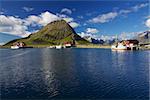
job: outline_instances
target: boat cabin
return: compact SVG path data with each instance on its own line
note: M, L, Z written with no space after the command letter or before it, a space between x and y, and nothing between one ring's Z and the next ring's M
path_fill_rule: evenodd
M64 45L66 48L70 48L71 47L75 45L71 42L65 42Z
M121 43L128 48L126 49L128 50L137 50L138 48L139 41L137 40L123 40Z

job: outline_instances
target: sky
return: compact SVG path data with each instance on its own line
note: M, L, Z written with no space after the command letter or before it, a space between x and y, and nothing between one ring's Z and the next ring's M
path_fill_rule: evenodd
M121 36L125 35L129 37L133 35L133 33L136 33L145 31L150 29L150 4L149 0L81 0L76 0L78 1L72 0L65 0L67 1L61 0L25 0L0 0L0 36L2 35L1 34L18 36L21 37L25 37L32 33L36 32L42 27L53 21L58 20L64 19L67 23L73 27L77 33L82 36L104 37L119 35Z

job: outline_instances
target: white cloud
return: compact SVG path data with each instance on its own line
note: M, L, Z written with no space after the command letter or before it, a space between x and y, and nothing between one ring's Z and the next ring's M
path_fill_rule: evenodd
M60 18L54 14L51 13L47 11L43 13L41 13L41 14L37 16L33 15L28 16L28 18L26 18L26 24L29 25L34 25L32 26L39 25L44 26L51 22L58 20L61 20L61 18Z
M22 36L23 37L27 35L26 33L30 33L27 31L27 26L24 25L24 20L22 19L11 16L0 15L0 23L1 21L0 26L0 32L8 33L14 35L18 36Z
M79 33L77 34L80 35L82 38L87 37L92 37L92 38L96 35L84 32Z
M75 19L68 17L64 18L63 18L67 23L71 22Z
M142 4L137 5L131 8L132 11L137 11L142 8L146 7L150 4L146 3L142 3Z
M145 25L150 28L150 18L146 20Z
M26 18L22 19L18 17L14 16L10 16L0 15L0 32L6 33L18 36L25 37L34 32L35 32L34 29L30 31L29 31L28 27L43 26L44 26L51 22L64 19L65 21L66 19L66 22L74 28L78 27L80 25L76 22L75 22L73 18L63 15L60 15L58 16L47 11L45 12L44 12L38 15L31 15ZM59 17L60 16L62 17Z
M56 15L61 18L64 18L69 17L67 15L58 13Z
M100 35L98 34L94 34L100 32L95 28L88 28L83 32L77 33L82 37L87 37L96 38Z
M51 22L58 20L61 20L59 17L54 14L51 13L47 11L43 13L39 16L41 20L40 19L39 24L43 25L44 26Z
M34 10L34 8L28 7L23 7L21 8L27 12L29 12Z
M66 16L68 15L60 14L56 14L56 15L51 13L47 11L37 16L33 15L29 16L26 20L26 24L29 25L31 24L32 26L39 25L44 26L51 22L58 20L61 20L62 19L66 21L71 27L75 28L79 26L80 25L76 22L75 22L73 18Z
M100 31L95 28L87 28L86 31L88 33L93 33L91 34L97 33Z
M79 26L81 25L74 21L74 18L73 18L63 14L55 14L58 16L62 19L66 21L71 27L75 28Z
M79 27L77 26L81 25L75 22L70 22L69 25L74 28Z
M19 17L10 16L0 15L0 32L7 33L18 36L25 37L32 33L34 31L30 31L29 33L28 28L28 26L35 26L37 25L44 26L51 22L62 19L57 16L47 11L43 13L39 14L41 15L34 16L36 15L31 15L24 19L18 18Z
M72 11L71 10L67 8L63 8L61 11L61 13L70 14L72 14Z
M139 33L142 33L140 32L122 32L122 33L118 35L118 38L121 40L134 39L138 36Z
M138 11L140 9L148 6L148 3L144 3L137 5L128 9L123 9L119 11L119 14L128 14L129 13Z
M19 18L14 18L16 17L10 16L0 15L0 23L1 21L0 26L5 26L17 24L20 25L23 23L23 20Z
M131 7L127 9L123 9L117 12L111 12L103 14L98 15L98 16L93 18L88 21L88 22L97 23L105 23L110 21L114 19L118 16L124 14L126 14L138 11L139 10L142 8L149 6L148 5L148 3L142 3L133 7Z
M129 10L122 9L124 10L120 10L119 13L120 14L127 14L133 11Z
M103 23L108 22L117 17L118 13L116 12L110 12L105 14L99 15L96 17L90 20L89 21L89 22L96 23Z
M34 27L40 24L36 24L39 23L40 19L41 21L40 17L33 15L29 15L31 16L27 16L29 17L25 19L26 21L25 20L26 24L25 22L26 25L30 25Z

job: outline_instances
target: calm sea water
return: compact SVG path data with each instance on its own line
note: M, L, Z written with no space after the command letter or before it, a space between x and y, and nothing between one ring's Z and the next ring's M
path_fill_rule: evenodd
M60 50L50 49L35 49L20 49L16 50L4 49L0 49L0 93L1 99L47 99L51 98L56 99L115 99L113 100L119 99L123 100L124 99L138 99L140 100L149 99L149 83L150 77L149 79L150 55L150 51L135 51L115 52L108 49L64 49Z

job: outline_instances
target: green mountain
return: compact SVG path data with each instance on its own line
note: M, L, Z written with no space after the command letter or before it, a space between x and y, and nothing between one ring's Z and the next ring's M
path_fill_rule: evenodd
M16 42L23 42L28 46L37 46L42 45L42 46L46 45L44 46L53 45L64 44L65 42L69 42L75 44L88 44L89 42L79 36L70 25L63 20L58 20L60 21L55 21L50 23L37 32L28 36L29 37L14 40L9 42L4 45L5 46L9 46Z

